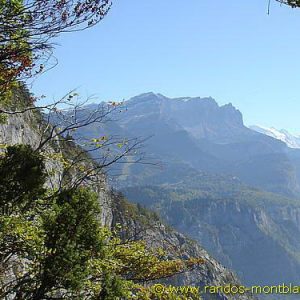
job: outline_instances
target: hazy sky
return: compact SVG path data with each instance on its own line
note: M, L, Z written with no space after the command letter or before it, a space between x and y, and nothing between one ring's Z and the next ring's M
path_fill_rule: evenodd
M267 14L268 0L187 0L183 1L171 0L115 0L112 9L106 18L96 27L87 31L65 35L59 39L55 55L59 61L59 65L35 81L33 89L38 94L44 94L50 99L61 96L71 89L78 87L82 95L96 94L100 100L122 100L138 94L151 91L161 93L169 97L190 96L212 96L220 104L231 102L243 113L246 124L258 124L288 129L293 132L300 132L300 9L293 9L283 6L272 0L270 15Z

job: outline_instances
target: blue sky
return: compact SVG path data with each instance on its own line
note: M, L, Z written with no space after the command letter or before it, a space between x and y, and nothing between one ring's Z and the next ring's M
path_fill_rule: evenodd
M300 9L293 9L283 6L272 0L270 15L267 14L268 0L188 0L184 1L172 0L133 0L127 1L115 0L109 15L97 26L90 30L61 36L57 41L55 55L59 62L58 66L35 81L33 88L37 95L44 94L49 100L56 98L77 87L82 95L97 95L98 101L127 99L138 94L151 91L163 94L170 97L189 96L212 96L220 104L231 102L243 113L246 124L258 124L288 129L292 132L300 132Z

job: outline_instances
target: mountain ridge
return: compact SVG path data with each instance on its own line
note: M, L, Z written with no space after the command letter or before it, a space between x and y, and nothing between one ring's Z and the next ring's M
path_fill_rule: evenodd
M122 103L123 112L116 115L115 120L106 125L107 134L128 137L152 137L146 141L147 152L151 157L155 157L162 161L169 162L180 161L200 171L232 175L238 177L247 184L269 191L296 197L300 194L300 150L290 148L282 141L250 129L244 125L243 117L240 111L231 104L219 106L213 98L187 97L171 98L150 92L136 96ZM104 131L95 125L74 134L78 138L84 131L84 135L91 136ZM258 171L264 173L260 176L255 176ZM87 107L87 113L94 109ZM263 163L264 169L260 168Z

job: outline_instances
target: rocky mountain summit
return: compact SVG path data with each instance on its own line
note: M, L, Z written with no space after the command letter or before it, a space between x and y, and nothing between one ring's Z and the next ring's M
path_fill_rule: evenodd
M241 112L230 104L219 106L213 98L168 98L159 94L147 93L128 100L125 104L127 111L117 123L126 134L133 134L153 137L147 143L149 152L161 157L163 161L179 160L200 171L236 176L248 184L272 192L280 193L289 196L295 196L300 195L299 159L300 153L297 149L289 149L283 141L250 129L244 125Z
M159 94L147 93L132 98L126 102L128 113L124 118L124 123L137 120L146 119L150 116L172 123L173 126L177 124L177 130L181 129L186 131L194 138L199 139L203 138L220 143L224 143L237 135L252 133L247 128L243 126L243 121L242 114L230 104L225 105L220 107L213 98L202 98L198 97L194 98L189 97L183 98L169 98Z

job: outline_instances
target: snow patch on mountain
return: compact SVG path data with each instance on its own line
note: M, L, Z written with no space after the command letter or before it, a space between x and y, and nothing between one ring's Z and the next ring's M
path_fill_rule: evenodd
M300 135L294 135L288 132L287 130L283 129L279 130L273 127L270 127L270 128L258 125L252 125L254 126L249 126L249 128L260 133L264 134L279 140L283 141L288 147L300 149Z

